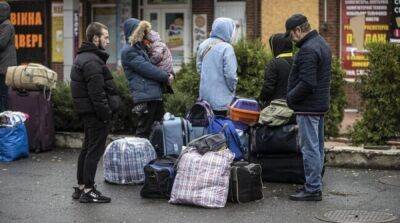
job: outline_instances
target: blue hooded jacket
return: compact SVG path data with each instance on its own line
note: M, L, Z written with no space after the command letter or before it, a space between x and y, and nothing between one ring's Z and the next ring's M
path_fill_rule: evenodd
M138 103L157 100L162 100L162 83L168 82L168 74L151 63L145 48L141 41L139 33L142 33L144 28L140 24L140 20L129 18L124 23L124 33L126 38L126 42L121 51L121 59L126 78L128 79L130 92L131 92L134 103ZM129 42L129 38L137 40L132 46Z
M217 18L212 25L211 37L201 43L198 49L196 62L197 64L197 69L201 76L200 81L199 98L209 102L213 110L222 111L226 110L234 98L238 80L236 72L237 70L237 62L234 50L231 44L230 44L235 31L235 25L233 20L228 18Z

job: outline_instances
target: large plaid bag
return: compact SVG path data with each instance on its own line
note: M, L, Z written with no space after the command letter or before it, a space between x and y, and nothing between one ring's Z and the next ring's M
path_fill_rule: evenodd
M106 182L120 184L140 184L144 182L144 166L148 164L152 160L156 158L156 153L152 145L147 139L134 137L128 137L120 139L111 142L107 147L103 158L104 176Z
M169 203L176 204L188 204L211 208L221 208L225 206L227 199L229 188L230 167L235 155L229 149L224 149L214 152L208 152L203 155L199 154L195 148L188 148L188 151L185 151L178 162L177 173L173 186Z

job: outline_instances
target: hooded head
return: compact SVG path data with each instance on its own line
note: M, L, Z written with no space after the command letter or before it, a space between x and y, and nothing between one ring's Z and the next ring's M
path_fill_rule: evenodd
M159 33L153 30L149 31L151 32L148 32L145 38L152 42L152 43L156 42L160 42L161 41L161 37L160 37Z
M235 24L233 20L229 18L218 18L213 22L211 34L210 36L216 38L218 38L226 42L230 43L232 40L234 35L235 29Z
M133 32L138 26L140 22L140 20L134 18L130 18L124 21L124 31L125 39L127 43L129 42L129 38Z
M284 35L286 34L280 33L276 34L275 34L270 37L269 42L271 50L274 56L275 57L283 53L289 53L293 52L293 43L290 41L291 40Z
M133 21L129 19L125 22L124 26L125 28L128 32L125 32L125 34L127 38L127 42L131 45L133 45L137 43L142 41L146 34L151 31L151 25L149 22L145 21L140 21L136 19Z
M8 3L6 2L0 2L0 23L4 22L5 20L9 19L10 13L10 7Z

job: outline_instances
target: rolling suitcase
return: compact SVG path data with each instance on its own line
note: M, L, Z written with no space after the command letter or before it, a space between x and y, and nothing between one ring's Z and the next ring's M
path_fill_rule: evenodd
M156 151L158 157L167 156L179 156L182 150L182 146L186 146L193 138L193 130L190 122L184 118L176 117L168 113L164 114L164 119L162 123L155 124L149 139Z
M49 92L39 91L20 91L10 90L9 97L9 108L10 110L23 112L28 114L30 117L25 123L27 129L28 135L28 139L30 150L36 152L40 152L47 151L53 149L55 137L55 130L54 125L53 114L52 101L51 103Z

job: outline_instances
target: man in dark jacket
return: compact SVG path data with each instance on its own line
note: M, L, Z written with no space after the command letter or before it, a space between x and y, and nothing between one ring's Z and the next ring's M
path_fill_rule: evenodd
M132 111L138 115L138 124L135 135L138 137L148 138L151 132L154 121L161 121L164 113L164 107L162 99L162 84L165 83L171 82L173 78L173 74L168 74L151 63L144 44L142 43L143 39L143 32L145 32L146 28L138 19L130 18L124 22L124 31L126 39L126 43L123 47L121 53L121 58L124 71L129 83L130 92L131 92L134 104L134 107Z
M293 55L293 45L291 41L283 34L279 33L271 36L269 40L270 47L274 57L266 66L265 71L264 82L261 93L259 98L262 103L264 107L268 106L272 100L279 99L286 99L288 78L291 68L293 61L292 57Z
M318 201L322 200L322 171L324 163L324 114L328 111L330 102L331 59L331 51L329 46L323 38L315 30L311 30L311 28L306 17L300 14L295 14L288 19L285 24L287 33L296 44L299 49L295 57L293 67L289 77L287 100L289 107L295 111L299 130L300 147L303 154L304 167L306 180L305 186L297 194L289 196L291 200L306 201Z
M103 196L95 187L94 181L98 163L105 150L106 139L109 132L110 122L112 116L112 112L118 109L119 98L117 90L110 71L106 66L106 62L109 56L104 50L109 44L109 38L108 29L105 25L95 22L89 25L86 31L86 41L82 43L74 62L71 72L71 89L73 100L75 110L83 120L85 136L84 147L78 159L77 178L79 187L74 187L75 191L71 197L83 203L107 203L112 200L108 197Z
M5 2L0 2L0 112L4 111L8 109L7 96L8 98L8 88L5 84L5 78L8 66L16 66L17 62L16 49L14 45L15 32L14 28L9 19L10 13L10 6Z

